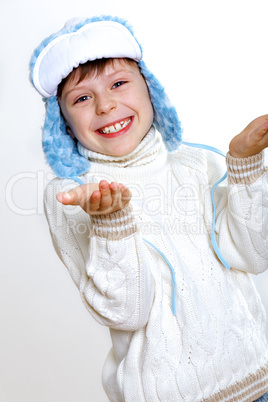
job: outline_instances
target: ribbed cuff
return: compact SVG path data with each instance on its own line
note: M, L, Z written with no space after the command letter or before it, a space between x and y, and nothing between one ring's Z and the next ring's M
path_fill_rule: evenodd
M257 180L261 176L264 171L264 152L245 158L235 158L231 156L228 151L226 158L227 167L228 175L228 180L230 184L250 184Z
M105 215L92 215L91 219L93 230L93 234L98 237L105 238L109 240L121 240L121 239L129 236L137 231L137 226L134 217L132 213L132 208L130 204L128 206L121 210Z

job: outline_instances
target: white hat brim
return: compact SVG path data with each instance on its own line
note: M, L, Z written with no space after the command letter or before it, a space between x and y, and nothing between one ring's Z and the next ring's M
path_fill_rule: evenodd
M136 61L140 61L142 56L140 46L127 28L123 25L114 21L99 21L92 22L83 26L75 32L64 34L54 39L42 50L37 59L33 71L33 81L34 85L41 95L48 98L56 94L59 83L75 68L89 60L94 60L102 58L130 58Z

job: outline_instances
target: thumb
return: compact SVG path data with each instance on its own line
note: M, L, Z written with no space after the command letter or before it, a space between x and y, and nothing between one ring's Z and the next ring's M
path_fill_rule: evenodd
M84 189L81 187L85 186L83 185L70 190L71 191L65 192L61 192L57 194L56 199L61 203L65 205L80 205L81 201L84 197Z
M61 192L57 194L56 199L61 203L65 205L79 205L81 206L86 200L90 198L90 197L93 192L94 191L98 189L98 184L92 183L90 184L84 184L76 187L67 192Z

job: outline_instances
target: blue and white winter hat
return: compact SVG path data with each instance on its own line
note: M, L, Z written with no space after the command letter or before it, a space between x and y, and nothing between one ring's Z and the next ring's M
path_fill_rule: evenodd
M61 81L69 75L73 69L90 60L105 58L129 58L136 61L147 84L154 111L154 124L162 136L168 151L176 150L181 142L181 126L175 109L170 102L163 87L142 61L142 50L127 22L116 17L108 16L102 16L85 19L75 19L68 21L62 29L44 40L34 52L30 63L31 79L34 86L43 97L46 104L46 115L43 130L43 148L48 162L56 175L62 178L73 178L87 172L90 168L90 162L78 152L76 141L67 134L64 120L61 114L57 99L57 88Z

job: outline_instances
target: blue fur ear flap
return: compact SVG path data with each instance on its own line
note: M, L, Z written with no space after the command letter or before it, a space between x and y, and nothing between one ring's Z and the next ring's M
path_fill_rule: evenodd
M173 151L178 148L182 141L182 130L180 121L179 121L177 113L175 109L171 104L169 99L165 92L164 88L152 73L148 69L143 61L140 61L138 64L141 72L145 79L148 87L151 100L154 110L154 123L157 129L162 135L164 141L168 150L169 151Z
M66 126L59 107L56 96L54 96L46 100L46 116L43 131L43 138L42 143L44 152L47 160L56 175L61 178L73 178L87 172L90 168L90 164L88 160L79 154L75 140L68 135L66 131Z

